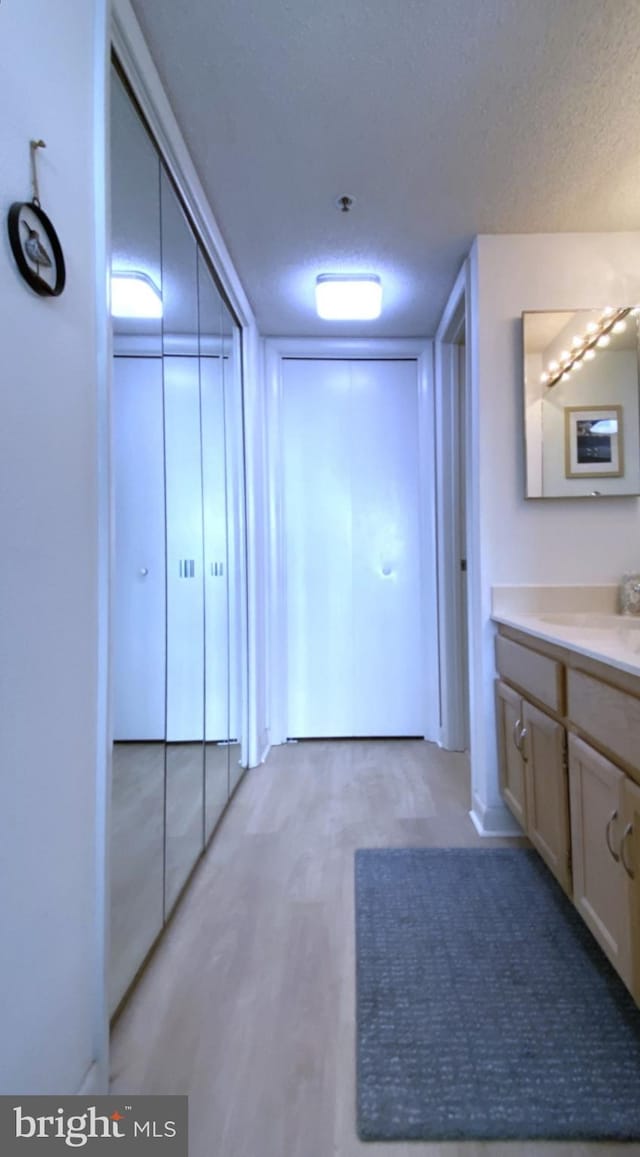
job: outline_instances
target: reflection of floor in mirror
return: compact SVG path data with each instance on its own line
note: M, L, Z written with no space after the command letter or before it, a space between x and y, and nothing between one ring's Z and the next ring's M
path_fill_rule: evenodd
M209 838L227 802L229 793L229 784L228 763L230 747L226 745L214 742L206 744L205 808L206 812L206 837Z
M229 787L230 795L234 791L244 772L244 769L241 763L241 746L239 742L229 743Z
M165 744L142 743L115 743L113 758L112 821L112 883L110 990L110 1010L115 1009L161 929L163 921L164 827L164 788ZM169 912L201 851L203 838L203 747L201 743L167 745L167 908ZM210 837L227 803L229 791L228 757L240 758L240 746L211 743L206 745L206 840ZM236 783L244 770L239 766L235 774Z
M164 743L116 743L113 752L111 827L111 947L109 979L110 1012L116 1007L162 926L163 912L164 751Z
M202 742L166 744L166 804L167 812L166 835L166 912L168 916L188 876L204 845L204 751Z

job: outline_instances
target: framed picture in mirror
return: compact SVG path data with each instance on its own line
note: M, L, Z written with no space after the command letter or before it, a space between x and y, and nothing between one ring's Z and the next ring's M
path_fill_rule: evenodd
M524 312L523 317L523 409L525 496L530 499L551 499L640 496L640 305L623 305L600 308Z
M565 474L566 478L621 477L624 471L623 450L622 405L583 407L571 406L565 408Z

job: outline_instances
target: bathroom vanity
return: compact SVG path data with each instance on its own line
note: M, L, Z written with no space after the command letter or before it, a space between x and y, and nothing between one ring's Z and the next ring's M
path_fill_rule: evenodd
M568 589L552 588L494 588L494 620L499 624L496 639L496 694L500 774L503 799L574 904L636 1000L640 1003L640 618L615 614L615 587Z

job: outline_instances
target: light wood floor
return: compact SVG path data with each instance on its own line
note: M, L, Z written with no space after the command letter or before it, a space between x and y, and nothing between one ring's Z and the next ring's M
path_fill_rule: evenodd
M152 961L114 1029L112 1047L113 1091L120 1093L188 1093L190 1100L190 1157L418 1157L478 1157L490 1154L518 1157L600 1157L612 1153L640 1154L639 1145L528 1143L362 1144L355 1135L353 851L363 846L491 845L478 837L468 817L468 773L465 758L417 741L302 742L274 750L266 766L248 773Z

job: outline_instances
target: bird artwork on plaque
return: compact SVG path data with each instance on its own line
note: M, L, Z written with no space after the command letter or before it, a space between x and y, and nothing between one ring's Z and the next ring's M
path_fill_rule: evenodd
M46 147L43 140L31 140L30 144L31 154L33 196L31 201L15 202L10 206L7 222L10 245L19 273L34 292L42 297L57 297L62 293L67 278L62 248L53 224L42 208L40 201L36 161L36 154L39 149Z

